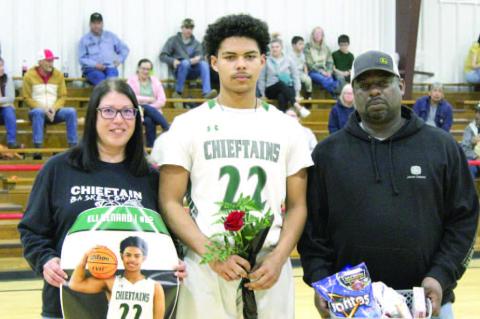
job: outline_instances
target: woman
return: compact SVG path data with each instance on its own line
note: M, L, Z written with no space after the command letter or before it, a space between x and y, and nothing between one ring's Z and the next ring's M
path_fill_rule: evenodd
M325 44L324 37L324 30L320 27L315 27L312 31L310 41L306 45L304 51L306 61L309 72L309 75L314 83L319 84L323 87L335 98L337 92L335 92L338 86L338 81L336 81L332 75L333 73L333 57L330 48Z
M144 124L146 131L146 141L147 147L152 147L156 136L156 125L160 125L165 132L169 129L169 125L162 113L161 108L165 105L166 99L163 87L159 80L155 77L150 75L153 69L153 65L151 61L147 59L142 59L138 62L137 69L137 73L128 79L128 83L134 91L139 104L143 107Z
M302 108L295 99L300 96L300 92L301 86L297 68L294 61L288 57L284 56L282 41L275 37L270 43L271 54L267 58L265 67L263 68L258 81L258 87L262 97L272 99L278 100L278 107L282 112L286 112L289 107L289 104L299 110ZM304 113L308 110L304 109Z
M467 82L476 84L480 83L480 34L478 40L470 47L469 52L465 61L464 72L465 70L465 75Z
M124 81L116 79L102 81L92 92L86 115L83 139L79 145L68 151L53 157L44 166L36 177L25 213L18 227L21 235L25 257L33 269L44 276L42 316L46 318L62 318L58 287L65 283L68 275L60 268L60 260L62 245L68 231L80 213L92 207L118 205L135 202L129 196L141 194L138 206L158 211L158 174L148 163L145 158L141 120L139 114L139 107L133 91ZM181 278L185 276L184 265L179 265L176 275ZM112 198L111 194L115 189L124 195ZM81 189L90 190L89 192L78 191Z
M353 104L354 102L352 85L346 84L343 88L338 99L336 103L330 112L328 125L329 133L332 134L337 131L344 127L350 115L354 110Z
M5 72L4 61L0 56L0 124L5 124L6 129L7 133L7 144L9 148L17 148L16 139L16 119L14 107L13 105L15 97L15 93L13 81L11 78L9 78Z

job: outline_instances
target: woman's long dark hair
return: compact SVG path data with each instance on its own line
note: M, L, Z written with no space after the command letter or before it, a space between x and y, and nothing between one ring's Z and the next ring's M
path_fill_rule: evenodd
M96 125L98 113L97 109L102 98L107 94L111 92L116 92L124 95L130 99L135 109L140 109L135 95L130 87L125 81L117 79L109 79L102 82L96 86L91 94L86 115L83 138L78 146L74 147L70 152L68 157L71 165L79 169L90 172L94 170L99 161L99 155L97 143L99 137L96 129ZM149 170L149 165L145 157L141 117L138 112L135 121L135 128L133 134L127 144L125 150L125 163L129 171L135 176L142 176L147 174Z
M0 89L2 96L5 96L5 89L8 78L6 73L5 73L1 76L0 77ZM4 64L4 60L0 57L0 63Z

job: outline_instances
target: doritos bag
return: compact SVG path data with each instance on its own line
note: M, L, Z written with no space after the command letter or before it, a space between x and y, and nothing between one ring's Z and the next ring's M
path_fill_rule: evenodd
M336 274L325 278L312 284L316 291L323 298L328 301L329 307L332 314L337 317L344 318L381 318L381 309L374 299L371 283L371 279L365 264L362 263L354 267L347 269Z

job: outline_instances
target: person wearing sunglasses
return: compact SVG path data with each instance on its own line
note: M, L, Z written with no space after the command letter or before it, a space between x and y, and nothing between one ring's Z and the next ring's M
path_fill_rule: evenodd
M126 82L116 79L110 79L102 82L93 89L87 111L83 139L76 147L53 157L46 163L36 177L25 213L18 227L20 232L25 257L33 269L44 277L42 318L61 318L62 314L58 289L69 278L59 264L64 239L79 214L94 207L126 205L146 208L158 211L158 192L159 174L147 161L145 157L141 119L138 112L139 108L134 92ZM185 269L182 263L178 265L177 274L179 278L185 277Z

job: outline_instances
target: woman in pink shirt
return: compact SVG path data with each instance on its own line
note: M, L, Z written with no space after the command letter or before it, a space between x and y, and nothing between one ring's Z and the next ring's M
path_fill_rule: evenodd
M163 131L167 131L169 129L169 125L162 113L161 108L165 105L166 99L165 93L162 85L156 77L150 75L153 69L153 65L151 61L147 59L141 59L138 63L137 73L128 79L128 83L133 90L139 103L143 108L144 122L146 134L146 143L147 147L152 147L156 136L156 125L160 125Z

